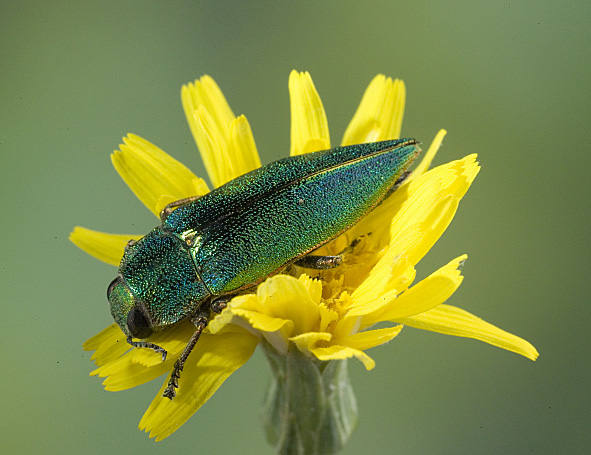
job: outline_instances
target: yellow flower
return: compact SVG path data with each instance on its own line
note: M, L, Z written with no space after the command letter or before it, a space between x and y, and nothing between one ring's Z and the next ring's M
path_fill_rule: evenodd
M463 278L459 270L467 255L457 257L415 285L415 266L434 244L451 222L460 201L479 171L475 154L428 171L430 164L446 133L441 130L412 174L398 190L352 229L320 249L318 254L336 254L349 246L342 265L336 268L313 273L292 265L284 274L269 278L252 293L235 297L221 314L211 321L185 366L176 398L171 401L161 396L169 378L142 418L139 426L157 440L164 439L178 429L217 389L225 379L248 360L259 342L265 343L281 355L296 349L306 357L320 361L356 357L370 370L376 364L364 351L393 339L404 325L447 334L478 339L536 360L538 353L531 344L445 302L459 286ZM221 91L209 76L182 87L182 102L187 118L211 181L215 188L261 165L249 124L244 116L235 117ZM125 335L115 323L84 343L84 349L96 351L92 357L98 367L91 374L103 377L106 390L124 390L149 381L169 372L194 331L194 326L185 321L161 332L156 332L147 339L169 351L167 361L148 349L130 349ZM180 163L146 140L130 134L112 158L115 168L141 201L157 216L165 205L176 200L209 192L205 182ZM405 102L404 82L379 75L372 80L342 140L342 145L399 138ZM309 74L292 71L289 81L291 108L291 155L330 148L328 125L322 103ZM127 241L141 236L105 234L76 226L70 237L75 244L94 257L113 265L119 265ZM383 321L396 324L388 327L372 328Z

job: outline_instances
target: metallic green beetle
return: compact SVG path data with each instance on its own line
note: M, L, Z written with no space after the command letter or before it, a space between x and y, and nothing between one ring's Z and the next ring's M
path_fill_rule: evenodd
M145 339L154 331L161 330L186 318L195 324L196 330L175 365L164 395L172 400L185 362L207 323L211 311L220 312L234 295L254 286L293 263L310 268L329 268L340 264L341 256L314 256L308 254L350 228L388 196L407 175L406 171L420 151L414 139L401 139L342 147L282 159L243 175L199 198L188 198L169 205L161 212L162 224L136 242L130 241L121 262L118 275L108 287L107 293L113 318L127 336L128 343L135 347L150 348L166 357L166 350L152 343L133 339Z

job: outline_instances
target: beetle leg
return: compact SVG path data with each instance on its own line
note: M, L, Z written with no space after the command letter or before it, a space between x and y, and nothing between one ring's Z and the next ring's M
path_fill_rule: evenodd
M298 266L303 268L320 270L333 268L339 266L342 262L342 256L341 254L333 256L307 255L300 258L293 263Z
M191 322L196 326L196 330L185 347L181 355L175 363L168 383L163 395L171 400L176 396L176 389L179 387L178 382L180 374L184 367L185 362L195 346L202 332L208 324L209 309L209 305L202 305L196 313L195 315L190 318Z
M346 247L340 252L339 251L338 256L343 256L352 252L355 247L360 243L363 237L371 235L371 233L367 233L369 234L362 235L362 236L355 239Z
M130 334L127 338L127 343L134 347L148 348L153 350L157 353L163 354L162 355L162 361L164 361L165 360L167 355L167 351L161 347L155 344L150 342L140 341L132 341L132 337Z
M132 239L130 239L125 246L124 250L126 253L128 249L136 243L136 240Z
M342 264L343 257L354 249L361 240L361 238L357 238L350 243L349 245L336 255L332 256L310 255L303 256L295 261L294 264L303 268L320 270L334 268Z
M210 306L211 311L212 311L217 314L221 313L226 307L228 303L236 294L232 294L234 295L227 295L219 297L216 298L211 301Z
M189 197L178 200L168 204L164 208L160 213L160 218L163 223L168 216L172 213L174 209L187 204L196 200L202 196L192 196L194 197Z
M382 200L383 201L385 200L395 192L405 181L411 174L413 172L409 171L405 171L397 180L393 186L389 188L384 197Z

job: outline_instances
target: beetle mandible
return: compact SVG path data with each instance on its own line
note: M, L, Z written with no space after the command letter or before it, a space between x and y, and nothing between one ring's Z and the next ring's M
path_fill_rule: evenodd
M197 328L175 364L163 396L173 399L183 366L205 327L212 311L218 314L233 296L255 286L293 263L308 268L328 268L341 264L341 256L314 256L309 253L338 236L356 223L388 196L406 176L408 168L420 151L415 139L401 139L341 147L281 159L239 177L201 197L187 198L168 205L161 213L162 224L137 241L130 241L120 264L118 276L109 285L107 293L113 318L127 336L127 342L134 347L150 348L166 357L166 351L154 343L134 340L147 338L152 332L163 329L188 318Z

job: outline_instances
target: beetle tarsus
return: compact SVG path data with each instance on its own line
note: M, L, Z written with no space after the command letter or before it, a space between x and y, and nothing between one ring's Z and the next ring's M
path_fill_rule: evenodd
M140 341L133 341L131 334L127 338L127 343L134 347L136 347L152 349L153 351L162 355L162 361L165 361L167 356L167 351L163 348L155 344L150 342Z
M176 388L178 388L178 381L180 377L180 373L184 367L180 363L180 358L175 363L170 379L164 392L163 397L169 398L171 401L176 395Z
M180 374L189 355L196 344L203 330L204 330L208 323L207 314L203 308L201 311L194 316L191 320L196 325L196 330L185 347L180 357L176 361L166 388L163 393L163 397L169 398L171 401L176 395L176 390L179 386L179 382Z

